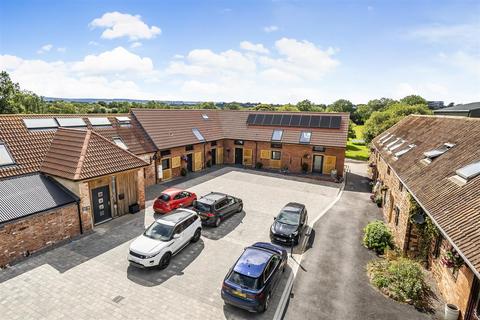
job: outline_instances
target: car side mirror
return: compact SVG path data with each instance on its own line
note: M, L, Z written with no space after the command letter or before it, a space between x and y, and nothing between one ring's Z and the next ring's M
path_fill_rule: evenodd
M174 234L173 237L173 239L177 239L180 238L180 234Z
M278 217L273 217L273 220L276 220L277 218Z

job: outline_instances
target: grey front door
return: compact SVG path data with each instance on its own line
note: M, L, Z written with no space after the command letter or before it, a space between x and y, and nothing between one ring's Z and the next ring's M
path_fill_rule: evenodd
M104 186L92 190L92 199L94 218L94 223L97 224L105 221L111 219L110 203L109 186Z
M243 148L235 148L235 164L243 164Z
M323 161L323 156L321 155L314 155L313 158L313 172L320 173L322 173Z

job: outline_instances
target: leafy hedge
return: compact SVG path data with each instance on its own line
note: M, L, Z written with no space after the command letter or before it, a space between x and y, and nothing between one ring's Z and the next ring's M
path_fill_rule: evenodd
M379 254L383 254L386 249L393 248L392 235L390 231L386 225L382 221L376 220L369 223L364 229L364 233L363 244L368 248L375 251Z
M428 299L428 294L429 290L424 280L424 275L420 264L414 261L404 257L399 257L391 258L371 261L367 267L372 284L394 299L399 301L413 304L417 306L423 306Z

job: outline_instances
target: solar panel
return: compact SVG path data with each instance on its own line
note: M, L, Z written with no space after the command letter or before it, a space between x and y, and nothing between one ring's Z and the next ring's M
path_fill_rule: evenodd
M300 122L300 126L305 127L309 127L310 123L311 116L302 115L301 118Z
M282 116L281 125L284 126L288 126L290 125L291 117L293 116L289 115L286 115L286 114Z
M292 115L291 119L290 126L298 126L300 125L300 121L301 117L300 115Z
M282 117L282 115L275 115L273 116L272 125L280 125Z
M196 128L192 128L192 131L196 138L200 141L205 141L205 139L198 129Z
M320 121L321 117L319 116L311 116L310 127L314 128L318 128L320 125Z
M480 160L479 162L473 163L466 166L457 170L456 169L456 174L461 177L467 180L467 181L472 179L479 175L480 175Z
M86 124L82 118L56 118L57 121L60 127L85 127L86 125Z
M341 121L341 117L339 116L332 116L330 126L330 128L339 129L340 127Z
M269 114L267 114L267 116L266 114L263 122L263 125L270 125L273 119L273 115Z
M56 128L58 127L58 123L52 118L44 118L40 119L39 118L35 119L23 119L23 120L25 124L28 129L41 129Z
M255 123L253 124L258 125L262 125L263 123L263 122L265 115L263 114L257 114L257 116L255 120Z
M330 128L330 126L331 116L322 116L321 118L320 127L323 128Z
M107 126L111 125L111 123L108 118L104 117L89 117L88 119L92 126Z
M249 114L247 118L247 124L253 124L256 117L256 114Z

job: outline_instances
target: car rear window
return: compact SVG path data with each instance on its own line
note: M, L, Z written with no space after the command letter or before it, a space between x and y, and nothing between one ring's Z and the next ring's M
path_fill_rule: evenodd
M210 212L211 210L211 206L208 204L207 204L197 201L195 205L195 209L196 209L202 212Z
M170 200L170 196L167 194L161 194L158 199L162 200L163 201L168 202Z
M255 290L259 288L259 284L260 282L258 278L255 278L244 275L237 272L233 271L228 278L229 281L233 283L238 285L243 288L251 289Z

